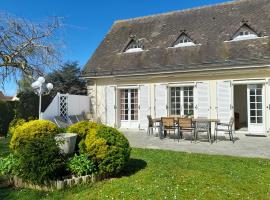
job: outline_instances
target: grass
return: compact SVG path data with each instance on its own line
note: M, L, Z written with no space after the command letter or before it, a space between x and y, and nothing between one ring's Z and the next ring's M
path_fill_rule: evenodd
M183 153L178 152L155 150L133 149L131 161L121 176L121 177L111 179L100 182L94 185L82 185L74 188L50 193L21 189L0 189L0 199L26 199L66 199L70 200L75 199L99 199L103 200L108 199L195 199L260 199L270 199L270 160L249 158L244 158Z

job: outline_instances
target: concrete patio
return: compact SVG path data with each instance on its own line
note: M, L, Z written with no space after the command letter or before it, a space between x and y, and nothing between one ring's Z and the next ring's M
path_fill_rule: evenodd
M256 137L246 136L241 133L236 134L236 141L233 143L228 140L228 136L224 137L219 137L218 141L211 144L207 141L205 136L202 135L197 142L191 142L190 134L184 134L185 139L175 140L171 138L160 139L153 135L147 136L146 131L130 130L120 130L125 134L129 141L132 147L143 148L168 150L184 152L202 153L216 155L224 155L246 157L250 157L265 158L270 159L270 137Z

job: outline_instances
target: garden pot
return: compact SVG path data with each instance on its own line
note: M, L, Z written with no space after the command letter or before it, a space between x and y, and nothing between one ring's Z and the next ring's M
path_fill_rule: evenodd
M62 151L66 154L72 154L74 152L76 143L77 135L78 134L72 133L61 133L59 134L55 137L56 141L60 141L59 146Z

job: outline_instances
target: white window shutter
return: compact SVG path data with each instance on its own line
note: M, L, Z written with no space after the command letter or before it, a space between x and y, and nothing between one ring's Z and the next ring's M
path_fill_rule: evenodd
M229 81L218 81L217 84L217 116L221 123L228 123L230 119L232 116L232 93L231 82Z
M196 108L197 117L201 117L208 118L210 117L210 87L209 82L198 82L196 85L196 104L197 104L195 108Z
M147 129L148 123L147 114L148 116L150 112L149 105L149 86L147 85L143 85L139 88L140 106L139 113L140 125L140 129Z
M155 117L160 118L158 117L163 117L167 116L167 86L165 85L155 85Z
M107 121L106 119L106 124L110 126L115 127L115 121L116 107L115 102L116 104L115 99L115 87L111 86L107 86L106 89L106 117Z

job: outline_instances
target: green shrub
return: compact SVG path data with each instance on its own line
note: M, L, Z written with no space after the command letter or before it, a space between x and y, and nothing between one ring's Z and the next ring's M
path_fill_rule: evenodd
M35 183L42 184L46 181L52 180L56 180L57 178L62 177L65 173L66 166L66 162L64 157L61 153L58 145L54 138L54 136L50 135L41 134L42 136L34 138L28 138L21 147L19 152L18 150L16 154L20 161L20 168L21 170L20 177L28 181Z
M90 131L85 140L86 152L97 165L100 174L107 175L114 175L120 172L124 168L128 161L130 156L131 149L128 141L123 134L116 129L110 127L104 126L100 126L95 130Z
M14 131L15 133L16 128L17 128L25 123L27 121L24 119L19 118L15 118L10 122L9 127L8 133L11 135L13 135Z
M27 122L22 125L17 127L14 131L10 142L10 148L15 151L17 151L17 149L20 149L23 142L29 139L34 138L40 137L44 135L51 135L55 136L59 131L57 126L53 123L49 121L45 120L32 120L34 121Z
M75 156L69 161L68 166L69 170L74 174L78 176L88 175L96 172L96 167L93 162L93 161L90 160L87 155L81 154L79 155L75 154Z
M4 102L0 100L0 136L2 135L6 135L8 131L9 124L12 120L14 116L14 111L12 102Z
M72 124L69 128L68 126L67 132L72 133L77 133L81 138L85 138L87 134L88 134L91 129L96 129L99 125L97 123L89 121L82 121L77 123L73 125Z
M15 113L17 118L22 118L26 120L33 119L38 119L38 115L39 115L38 111L39 107L39 96L36 94L35 94L33 90L29 91L22 91L17 94L17 96L19 99L19 101L16 101L15 106ZM49 95L43 95L42 98L42 109L41 107L42 112L46 109L52 100L52 97Z
M20 163L18 158L12 154L7 155L9 156L4 157L0 157L0 175L19 175Z
M78 150L79 149L81 153L85 152L85 143L84 141L87 135L90 131L91 130L96 130L99 126L100 125L94 122L86 121L82 121L68 127L68 128L66 132L71 133L77 133L78 135L76 145L76 150Z

